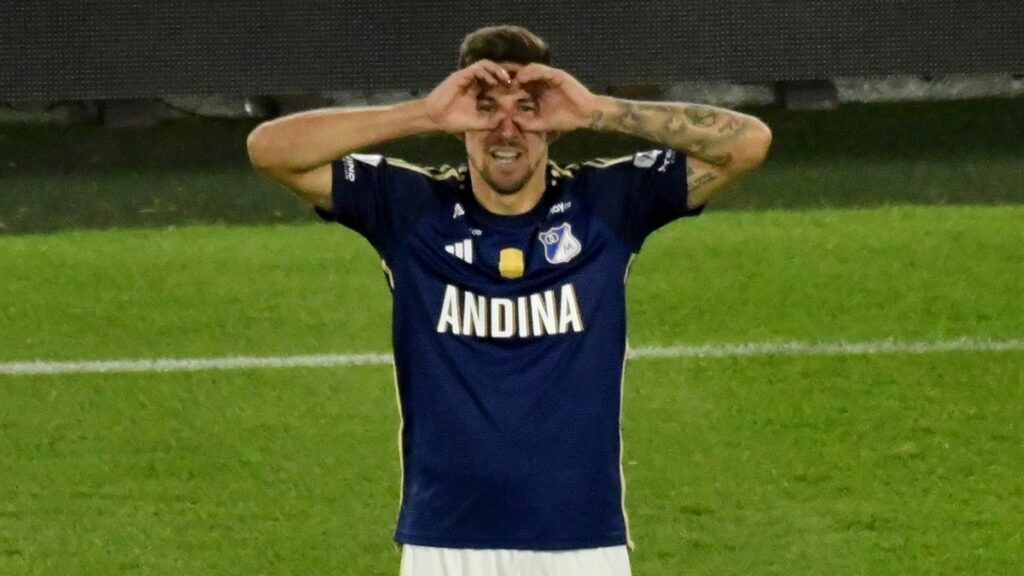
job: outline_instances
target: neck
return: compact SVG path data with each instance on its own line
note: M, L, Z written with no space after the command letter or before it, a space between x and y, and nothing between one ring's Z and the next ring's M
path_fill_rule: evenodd
M543 161L536 169L530 179L519 191L512 194L502 194L494 190L474 168L469 169L472 191L476 199L483 208L492 213L505 216L512 216L527 213L540 202L545 190L547 162Z

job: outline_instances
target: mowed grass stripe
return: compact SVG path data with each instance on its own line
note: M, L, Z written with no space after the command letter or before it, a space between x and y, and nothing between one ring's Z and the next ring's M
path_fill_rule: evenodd
M742 213L714 212L665 227L651 236L633 267L628 285L629 333L634 342L645 345L865 341L894 337L904 341L942 341L963 337L998 340L1022 338L1024 292L1024 206L956 208L943 207L837 211ZM0 362L100 359L261 357L305 355L327 352L386 351L390 348L391 297L371 246L341 226L314 225L253 228L217 227L68 233L0 238Z
M728 345L700 345L644 346L628 349L629 359L672 358L715 358L771 356L831 356L897 354L921 354L951 352L985 352L1024 351L1024 339L998 340L982 340L967 338L959 338L954 340L906 342L891 340L860 342L811 343L806 342L751 343ZM390 353L357 353L351 354L283 356L275 357L247 357L117 360L70 362L10 362L0 364L0 374L21 376L83 373L193 372L197 371L278 368L303 368L336 367L391 364L393 359Z

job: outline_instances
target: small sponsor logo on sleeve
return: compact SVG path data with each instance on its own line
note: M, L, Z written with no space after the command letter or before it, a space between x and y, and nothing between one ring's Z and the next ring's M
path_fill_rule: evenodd
M376 167L380 165L381 161L383 160L383 156L375 154L364 154L354 153L344 157L343 162L345 179L351 182L356 181L355 161L359 161L365 164Z
M350 157L345 157L343 160L344 171L345 179L350 182L354 182L356 178L354 163L353 159Z
M649 151L637 152L634 157L634 166L641 168L650 168L656 163L657 159L662 152L661 150L653 150Z
M666 172L669 165L673 164L676 158L676 152L673 150L668 150L665 154L663 161L661 165L658 169L659 172Z
M352 158L375 167L379 166L384 156L377 154L368 154L354 153L349 155Z

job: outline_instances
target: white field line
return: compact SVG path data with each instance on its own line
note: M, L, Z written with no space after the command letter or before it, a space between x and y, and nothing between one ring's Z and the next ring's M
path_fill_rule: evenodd
M947 352L995 352L1024 350L1024 339L998 340L959 338L954 340L901 342L894 340L855 342L816 343L800 342L753 343L729 345L720 345L653 347L641 347L630 350L630 358L712 358L754 356L834 356L900 354L923 354Z
M58 362L43 361L0 363L0 375L37 375L79 373L123 373L144 372L148 373L193 371L280 368L326 367L391 364L392 354L374 353L358 353L354 354L286 356L278 357L231 357L209 358L157 359Z
M987 352L1024 351L1024 339L998 340L960 338L952 340L903 342L893 340L825 343L798 342L752 343L725 345L640 346L628 349L629 359L662 358L706 358L784 356L828 356L906 354L923 354L947 352ZM238 357L57 362L49 361L14 362L0 363L0 375L44 375L78 373L141 373L278 368L310 368L392 364L391 353L358 353L354 354L287 356L275 357Z

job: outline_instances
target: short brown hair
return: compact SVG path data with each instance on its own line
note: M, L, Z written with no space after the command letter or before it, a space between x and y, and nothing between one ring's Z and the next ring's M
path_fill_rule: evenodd
M486 59L498 62L512 62L524 65L535 62L547 65L551 63L551 54L547 43L537 35L520 26L510 25L500 25L481 28L470 33L464 38L459 51L459 69L464 68L480 60Z

